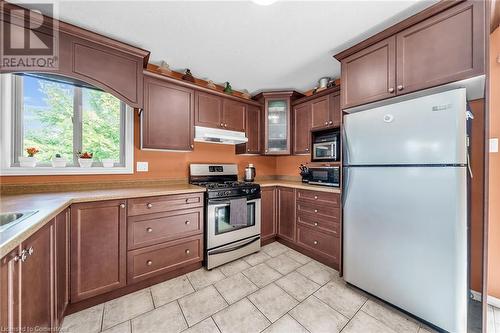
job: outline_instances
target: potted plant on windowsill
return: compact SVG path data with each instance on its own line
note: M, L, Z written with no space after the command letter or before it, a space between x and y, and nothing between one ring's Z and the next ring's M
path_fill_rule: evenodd
M108 168L110 168L114 167L115 160L113 159L102 159L101 161L103 165L103 167Z
M36 147L30 147L26 149L26 151L28 155L27 157L23 156L19 157L20 166L23 167L35 167L37 163L37 160L35 156L39 151Z
M81 168L89 168L92 166L93 160L93 153L89 152L78 152L77 154L78 158L78 162Z
M61 157L61 154L56 154L54 158L53 156L51 163L52 161L52 167L57 168L62 168L66 167L67 161L64 157Z

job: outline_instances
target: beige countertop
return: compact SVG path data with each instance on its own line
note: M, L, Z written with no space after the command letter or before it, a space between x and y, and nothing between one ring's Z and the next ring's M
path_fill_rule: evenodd
M300 182L302 181L280 180L271 180L259 181L255 181L262 186L260 187L278 186L289 187L293 188L324 192L335 193L341 193L340 188L334 187L325 186L317 185L312 185L305 183Z

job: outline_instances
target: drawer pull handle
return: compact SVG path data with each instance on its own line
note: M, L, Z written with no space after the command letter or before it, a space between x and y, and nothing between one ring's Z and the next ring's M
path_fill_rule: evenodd
M318 213L318 210L316 209L313 210L315 211L313 212Z
M318 222L314 222L314 226L318 226Z
M190 254L190 250L188 248L187 250L186 248L185 253L189 255Z
M318 198L318 196L315 195L314 198L316 201Z
M153 265L152 264L152 261L150 260L149 260L145 263L149 266Z
M149 209L153 207L152 203L148 203L147 206L148 210Z
M187 199L189 198L185 199L185 203L188 204L189 203L189 199Z
M146 231L149 233L150 233L154 230L150 227L149 227L145 229L147 230Z
M314 245L318 245L318 241L314 240L313 243Z
M189 219L188 221L187 219L185 222L186 225L189 225L190 223Z

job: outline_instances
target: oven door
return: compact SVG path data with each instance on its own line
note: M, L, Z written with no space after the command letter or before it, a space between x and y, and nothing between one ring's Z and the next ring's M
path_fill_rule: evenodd
M333 142L317 143L313 144L313 160L316 161L331 161L336 160L336 141L331 141Z
M224 245L246 238L257 235L260 235L260 223L261 198L247 200L247 224L242 226L234 226L230 224L230 200L215 200L208 203L207 220L207 249L212 249L216 247Z

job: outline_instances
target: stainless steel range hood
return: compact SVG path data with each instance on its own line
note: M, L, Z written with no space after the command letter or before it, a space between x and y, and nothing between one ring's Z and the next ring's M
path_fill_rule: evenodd
M235 145L238 144L245 143L249 140L246 137L244 132L233 131L227 130L204 127L199 126L195 126L195 141L200 142L204 142Z

